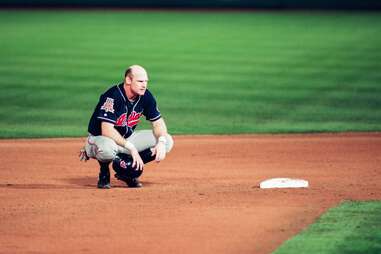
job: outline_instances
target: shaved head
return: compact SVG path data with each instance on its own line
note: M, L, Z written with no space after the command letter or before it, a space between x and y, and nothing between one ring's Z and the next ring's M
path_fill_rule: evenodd
M125 72L125 77L129 76L129 77L133 78L131 77L138 75L143 75L147 76L147 72L146 71L142 66L138 65L133 65L129 67Z

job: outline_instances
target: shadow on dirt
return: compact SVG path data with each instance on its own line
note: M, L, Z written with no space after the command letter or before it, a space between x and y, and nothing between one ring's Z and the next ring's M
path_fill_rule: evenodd
M81 177L66 179L64 180L71 184L88 188L97 188L98 177L96 176L92 177ZM112 188L128 188L126 184L124 182L114 179L116 178L111 177L111 184ZM154 185L157 185L157 183L142 181L143 186L146 187L150 187Z
M19 184L8 183L4 184L0 184L0 188L9 189L39 189L43 190L52 189L82 189L85 187L83 186L68 185L60 184L46 184L42 183L28 184ZM93 188L92 185L88 185L90 186L84 186L88 188Z
M90 176L92 177L86 176L88 177L80 177L65 179L64 180L69 183L73 185L81 186L83 187L96 188L97 183L98 179L98 177L96 176Z
M96 184L98 179L95 175L94 177L83 177L58 179L61 182L55 183L45 183L41 182L35 183L14 183L10 182L6 183L0 183L0 190L1 188L8 189L43 189L77 189L92 188L96 188Z

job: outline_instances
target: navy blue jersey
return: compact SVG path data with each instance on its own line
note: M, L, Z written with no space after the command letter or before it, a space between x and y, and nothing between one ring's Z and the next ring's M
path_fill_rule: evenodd
M114 124L114 128L125 138L129 137L133 132L140 120L140 116L144 115L148 121L155 121L161 118L161 115L157 107L155 99L148 89L143 96L138 96L134 103L128 100L123 87L123 83L110 88L105 93L101 95L98 103L90 120L88 128L89 133L95 136L101 135L101 122L105 121Z

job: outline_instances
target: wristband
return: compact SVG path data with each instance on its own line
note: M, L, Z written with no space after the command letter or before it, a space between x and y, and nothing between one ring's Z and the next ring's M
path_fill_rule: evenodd
M160 143L166 144L167 143L167 139L163 136L161 136L158 138L158 142L162 142Z
M135 147L130 141L126 141L126 144L125 142L124 147L130 151L134 149Z

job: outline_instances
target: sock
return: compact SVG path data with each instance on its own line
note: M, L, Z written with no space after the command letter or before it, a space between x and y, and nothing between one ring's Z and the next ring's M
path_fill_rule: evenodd
M155 160L155 156L152 155L152 153L151 148L149 148L144 150L140 152L139 153L139 154L141 157L144 163L145 164L150 162L154 160Z

